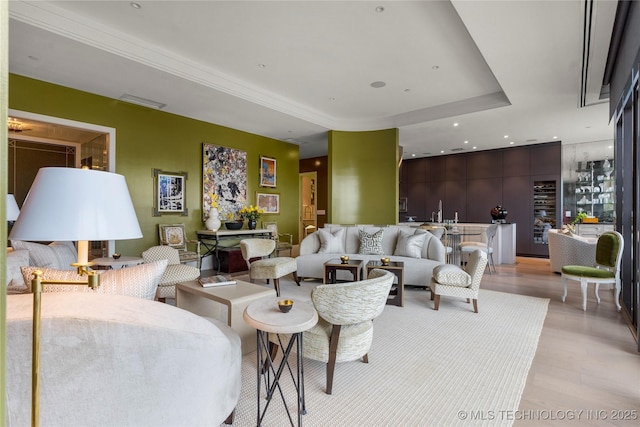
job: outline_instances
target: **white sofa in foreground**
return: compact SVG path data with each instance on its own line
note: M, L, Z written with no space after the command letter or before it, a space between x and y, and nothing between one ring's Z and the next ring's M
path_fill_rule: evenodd
M239 337L232 329L217 321L209 320L170 305L129 296L86 293L42 293L40 426L219 426L233 411L239 398L241 382L241 350ZM32 294L7 295L6 350L6 382L7 426L30 426L31 392Z
M324 275L324 263L329 260L338 258L343 255L347 255L352 259L377 260L384 256L389 257L391 261L404 261L404 285L427 287L432 276L433 269L438 265L445 263L445 247L439 239L428 231L410 227L390 225L381 227L369 225L345 226L326 224L324 228L320 229L304 238L300 245L300 254L296 259L298 269L297 273L300 278L315 278L322 279ZM378 238L368 238L366 235L374 236L382 230L382 236L378 246L372 241ZM341 279L352 280L347 272L339 271L337 276ZM362 233L366 233L365 237L363 242Z

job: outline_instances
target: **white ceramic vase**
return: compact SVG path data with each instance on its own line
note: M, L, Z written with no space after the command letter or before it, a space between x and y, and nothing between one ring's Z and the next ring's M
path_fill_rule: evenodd
M213 231L217 231L221 226L221 222L219 218L219 213L217 208L211 208L209 211L208 218L205 223L207 229Z

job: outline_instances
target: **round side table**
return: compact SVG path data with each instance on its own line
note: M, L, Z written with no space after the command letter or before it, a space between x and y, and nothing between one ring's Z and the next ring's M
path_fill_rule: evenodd
M296 299L290 312L284 313L279 310L277 302L281 297L263 299L252 303L246 307L243 316L246 323L257 329L257 426L261 426L262 421L277 387L281 396L291 423L293 426L293 421L280 386L281 374L287 367L297 391L298 403L298 426L302 425L302 415L306 413L304 393L303 346L303 332L315 326L318 320L317 312L312 305ZM277 371L271 358L269 334L276 334L280 346L284 354ZM289 355L294 345L296 346L297 362L297 373L295 377L288 360ZM267 401L262 412L260 403L261 395L261 378L262 374L264 377ZM290 334L291 338L288 342L281 339L280 334Z

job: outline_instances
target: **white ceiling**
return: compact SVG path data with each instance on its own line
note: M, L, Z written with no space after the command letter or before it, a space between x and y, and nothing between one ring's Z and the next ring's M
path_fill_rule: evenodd
M398 127L405 158L430 156L460 150L471 151L561 140L565 144L613 140L613 131L608 118L608 100L601 98L602 79L617 2L609 0L529 1L203 1L138 1L139 9L129 1L10 1L9 72L117 99L125 93L164 104L164 111L299 144L301 159L326 154L328 130L360 131ZM373 88L371 82L386 82L385 87ZM584 34L589 35L585 56ZM584 16L591 7L594 14Z

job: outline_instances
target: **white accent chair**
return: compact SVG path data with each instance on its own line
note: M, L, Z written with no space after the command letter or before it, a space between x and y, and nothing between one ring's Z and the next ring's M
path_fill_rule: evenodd
M200 269L186 264L182 264L180 260L179 251L169 246L160 245L151 247L142 253L142 257L146 263L163 260L169 261L166 269L159 282L156 297L159 301L165 302L167 298L175 299L175 286L177 283L195 280L200 277Z
M452 264L447 264L436 267L430 283L431 295L431 299L434 300L434 310L438 310L441 295L466 298L468 302L473 301L474 312L478 314L478 297L480 285L487 263L487 256L486 252L480 249L476 249L470 255L464 269Z
M255 279L266 279L268 284L272 279L278 297L280 294L279 279L289 274L293 275L294 280L299 287L300 285L299 279L297 275L297 263L295 259L290 257L269 257L275 251L276 245L276 241L272 239L250 238L239 241L242 255L247 264L249 271L250 281L253 283Z
M561 273L563 265L575 265L592 266L595 260L597 239L593 238L588 238L573 234L566 234L557 229L551 229L548 233L548 242L550 266L552 271L556 273Z
M485 233L486 242L460 242L460 249L463 261L470 256L470 254L479 249L485 252L488 257L488 261L489 273L492 274L492 266L494 273L497 272L493 258L493 240L497 232L498 224L491 224L486 228Z
M280 256L280 252L288 251L290 257L292 254L293 242L293 238L292 234L288 233L278 233L278 227L277 222L263 222L263 227L271 231L272 233L272 239L276 241L276 246L275 250L276 256Z
M331 394L336 363L352 361L362 358L364 363L368 363L368 354L373 342L373 320L383 312L395 275L391 272L379 269L373 269L366 280L318 286L312 291L311 298L319 317L318 323L303 334L303 345L304 357L326 363L326 394ZM271 348L273 360L278 347L274 344Z
M595 294L598 304L600 303L600 298L598 293L600 284L607 284L615 286L615 294L614 301L619 312L621 310L620 299L621 284L620 273L621 259L624 246L624 240L621 234L616 231L610 231L602 234L598 239L596 247L595 262L592 266L574 265L566 265L562 267L563 294L562 298L563 304L567 295L567 280L572 280L580 282L582 298L582 305L583 311L586 311L587 299L587 287L589 283L595 284Z

